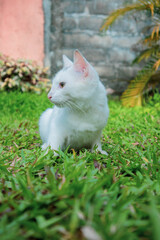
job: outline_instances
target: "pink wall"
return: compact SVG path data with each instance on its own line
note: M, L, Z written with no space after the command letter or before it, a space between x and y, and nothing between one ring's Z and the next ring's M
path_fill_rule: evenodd
M0 52L13 58L23 58L27 59L36 60L38 64L43 65L44 51L44 18L43 13L42 0L0 0Z

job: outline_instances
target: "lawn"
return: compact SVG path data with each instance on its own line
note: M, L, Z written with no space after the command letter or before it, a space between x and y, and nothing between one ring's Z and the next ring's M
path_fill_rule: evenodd
M51 106L45 94L39 95L29 93L9 92L11 93L0 92L0 99L0 212L0 240L6 240L41 239L46 240L50 239L79 240L83 239L94 240L134 240L138 239L147 240L160 240L160 140L160 104L151 101L142 108L123 108L119 101L110 100L110 115L108 123L103 132L102 147L110 154L107 156L83 150L79 153L59 152L60 157L56 158L50 150L46 156L40 149L41 142L38 130L38 120L40 115L47 107Z

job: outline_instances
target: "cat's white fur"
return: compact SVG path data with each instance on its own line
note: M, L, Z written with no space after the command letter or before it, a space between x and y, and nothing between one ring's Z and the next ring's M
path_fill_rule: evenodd
M41 115L39 123L40 136L43 142L42 149L46 149L49 145L54 151L59 149L65 150L68 146L76 150L80 150L81 148L85 148L93 150L94 146L97 145L97 150L104 154L108 154L101 149L101 133L107 122L109 111L105 89L100 81L97 73L94 69L81 54L77 49L74 53L74 62L70 61L66 56L63 56L63 68L57 73L52 82L52 87L47 97L56 105L52 108L49 108Z

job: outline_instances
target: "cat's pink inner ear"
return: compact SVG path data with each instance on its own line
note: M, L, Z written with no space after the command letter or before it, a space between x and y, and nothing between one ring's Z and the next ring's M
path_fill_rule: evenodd
M74 66L76 71L83 73L83 76L86 77L87 77L89 72L88 69L88 64L84 58L83 57L77 49L74 53Z

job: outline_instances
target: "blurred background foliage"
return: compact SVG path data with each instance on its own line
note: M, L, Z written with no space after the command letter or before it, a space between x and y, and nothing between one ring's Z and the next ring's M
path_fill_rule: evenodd
M2 54L0 54L0 90L8 90L6 91L13 90L21 90L22 92L29 91L35 92L38 93L43 92L41 91L46 90L48 91L50 87L50 81L48 78L48 68L45 68L38 66L36 62L27 60L15 60L9 57Z
M160 0L137 0L137 2L124 7L114 11L105 19L104 23L101 28L101 31L105 29L106 30L114 23L117 18L124 15L128 12L133 11L147 11L152 17L152 23L144 29L147 34L139 43L143 49L139 55L134 61L133 63L139 63L143 60L146 64L144 65L143 69L139 71L137 75L130 83L127 89L123 93L121 97L122 103L125 106L141 106L143 102L144 97L148 92L152 91L159 85L160 81L160 73L159 69L160 63L160 47L159 43L160 39Z

